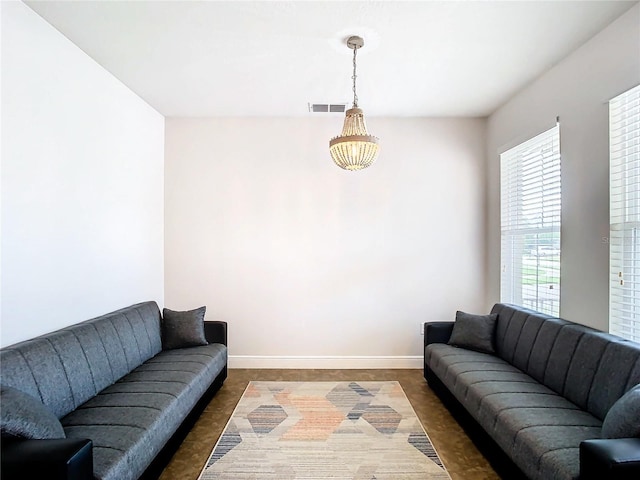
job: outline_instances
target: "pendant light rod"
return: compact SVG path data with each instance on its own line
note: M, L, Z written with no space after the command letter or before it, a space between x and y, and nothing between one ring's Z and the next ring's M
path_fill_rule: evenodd
M364 46L364 41L362 37L356 36L350 36L347 41L347 46L353 50L353 74L352 76L353 84L352 88L354 97L353 102L353 108L358 108L358 99L356 91L356 77L357 79L356 70L356 60L357 50L363 46Z

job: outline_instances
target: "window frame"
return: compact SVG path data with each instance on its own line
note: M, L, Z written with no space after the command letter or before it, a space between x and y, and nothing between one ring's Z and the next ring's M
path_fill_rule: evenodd
M640 342L640 84L611 99L609 103L610 221L609 248L609 332L633 341Z
M500 154L500 218L501 258L500 301L524 306L550 315L559 316L561 291L560 284L560 268L561 192L561 183L560 127L558 121L554 126Z

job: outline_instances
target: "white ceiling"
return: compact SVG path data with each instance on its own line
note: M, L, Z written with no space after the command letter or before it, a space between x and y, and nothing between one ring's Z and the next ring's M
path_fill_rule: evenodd
M308 113L307 104L351 102L351 52L343 42L351 33L365 37L365 45L358 53L358 98L367 116L487 116L520 89L597 33L637 2L619 1L555 1L423 1L403 2L381 1L354 2L304 1L25 1L29 6L162 114L168 116L283 116L320 115Z

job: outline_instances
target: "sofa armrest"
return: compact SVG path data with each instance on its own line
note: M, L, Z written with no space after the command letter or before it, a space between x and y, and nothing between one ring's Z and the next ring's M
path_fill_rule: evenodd
M433 343L448 343L453 329L454 321L439 321L437 322L424 322L424 347Z
M424 358L424 377L430 384L434 375L428 364L428 357L425 350L428 345L439 343L448 343L453 329L454 321L433 321L424 323L424 343L423 352Z
M3 441L1 449L1 465L0 469L2 480L33 478L41 478L49 480L93 480L93 465L92 440L63 438L61 439Z
M580 445L580 480L608 479L617 480L628 480L640 478L640 438L620 438L618 439L596 439L583 441Z
M227 322L219 321L204 321L205 336L206 340L210 343L219 343L227 345Z

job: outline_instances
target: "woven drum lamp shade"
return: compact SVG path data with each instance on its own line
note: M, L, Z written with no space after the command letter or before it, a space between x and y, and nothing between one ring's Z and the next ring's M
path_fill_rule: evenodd
M352 108L346 111L346 117L341 135L334 138L330 141L330 154L335 164L346 170L359 170L368 167L376 160L379 150L378 138L369 134L366 127L363 111L359 108Z

